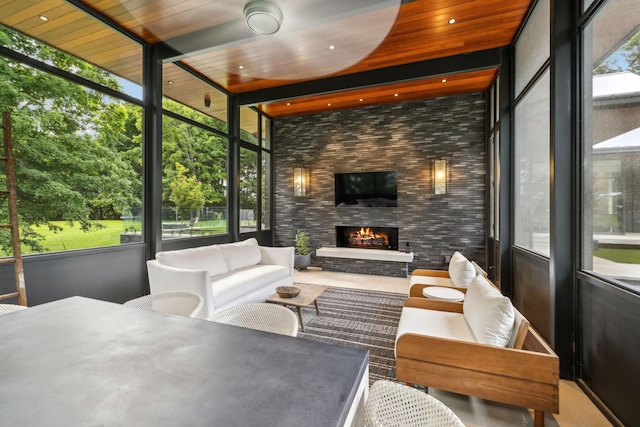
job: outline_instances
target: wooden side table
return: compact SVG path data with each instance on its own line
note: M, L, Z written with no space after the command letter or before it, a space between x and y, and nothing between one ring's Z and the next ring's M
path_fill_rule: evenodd
M305 284L299 284L295 283L293 284L301 289L300 294L293 298L282 298L276 292L265 300L268 302L284 305L291 305L296 307L297 312L300 324L301 331L304 332L304 326L302 317L301 308L308 306L312 303L314 304L318 316L320 315L317 298L328 289L328 286L323 285Z

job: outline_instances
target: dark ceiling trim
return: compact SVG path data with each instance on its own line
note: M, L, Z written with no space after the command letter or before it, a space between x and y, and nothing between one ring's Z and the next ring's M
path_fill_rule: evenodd
M423 61L357 73L276 87L238 94L239 104L245 106L292 99L306 96L319 95L391 84L423 79L427 78L499 67L502 48L496 48L471 53Z
M6 57L29 66L36 69L73 82L99 92L116 99L119 99L132 104L143 107L146 105L144 100L139 99L125 93L121 92L87 79L83 77L65 70L58 68L34 58L25 55L19 52L0 46L0 57Z

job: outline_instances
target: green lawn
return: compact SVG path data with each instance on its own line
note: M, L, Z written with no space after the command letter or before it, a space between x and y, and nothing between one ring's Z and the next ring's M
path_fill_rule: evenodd
M640 264L640 250L636 249L623 249L605 248L601 248L594 251L594 256L620 263L636 264Z
M108 246L116 245L120 244L120 234L125 231L125 226L122 220L104 220L102 221L94 221L105 226L105 228L87 232L81 231L79 223L72 227L67 223L59 221L52 221L52 223L63 228L63 230L57 233L52 232L46 227L32 227L32 230L46 237L42 244L47 252L61 251L93 247ZM128 221L126 226L135 226L140 233L140 223L134 224ZM23 246L23 253L31 253L30 249Z
M117 220L102 220L100 221L90 221L102 224L105 228L85 232L80 229L79 224L72 226L65 222L61 221L52 221L52 223L63 228L60 232L54 233L44 226L38 227L32 227L32 230L46 237L42 243L46 252L51 252L98 247L120 245L120 234L129 230L141 233L141 223L137 222ZM194 229L200 231L200 235L221 234L226 232L226 225L224 221L199 221ZM23 245L22 250L24 254L33 253L29 248ZM177 222L183 225L188 228L188 222ZM171 223L169 220L164 223Z

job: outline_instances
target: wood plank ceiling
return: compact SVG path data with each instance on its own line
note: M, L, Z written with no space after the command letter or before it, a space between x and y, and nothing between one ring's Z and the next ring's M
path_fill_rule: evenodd
M245 0L0 0L0 23L84 59L134 83L142 83L142 50L139 43L114 31L102 22L88 15L77 6L88 7L147 43L163 43L174 50L182 64L234 95L335 76L342 76L510 45L533 0L413 0L392 7L393 0L359 0L364 6L377 2L378 8L351 10L339 19L319 19L307 18L318 4L338 8L357 0L278 0L284 15L281 34L270 36L235 37L234 23L241 21ZM487 69L406 82L389 84L261 104L259 108L274 117L308 114L338 108L347 108L481 91L488 88L497 70ZM226 118L226 103L223 96L213 96L211 106L204 108L203 97L210 92L201 80L173 65L165 64L164 94L214 117ZM215 46L206 43L208 33L220 40L225 38L224 28L230 28L230 42ZM175 49L183 46L194 47L190 54ZM297 28L289 29L287 22L297 23Z

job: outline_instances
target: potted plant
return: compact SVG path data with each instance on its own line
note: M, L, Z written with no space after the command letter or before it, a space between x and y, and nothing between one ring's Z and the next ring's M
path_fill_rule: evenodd
M302 230L297 230L295 237L295 252L294 267L300 271L305 270L311 263L311 258L310 251L308 246L309 242L309 236L307 232Z

